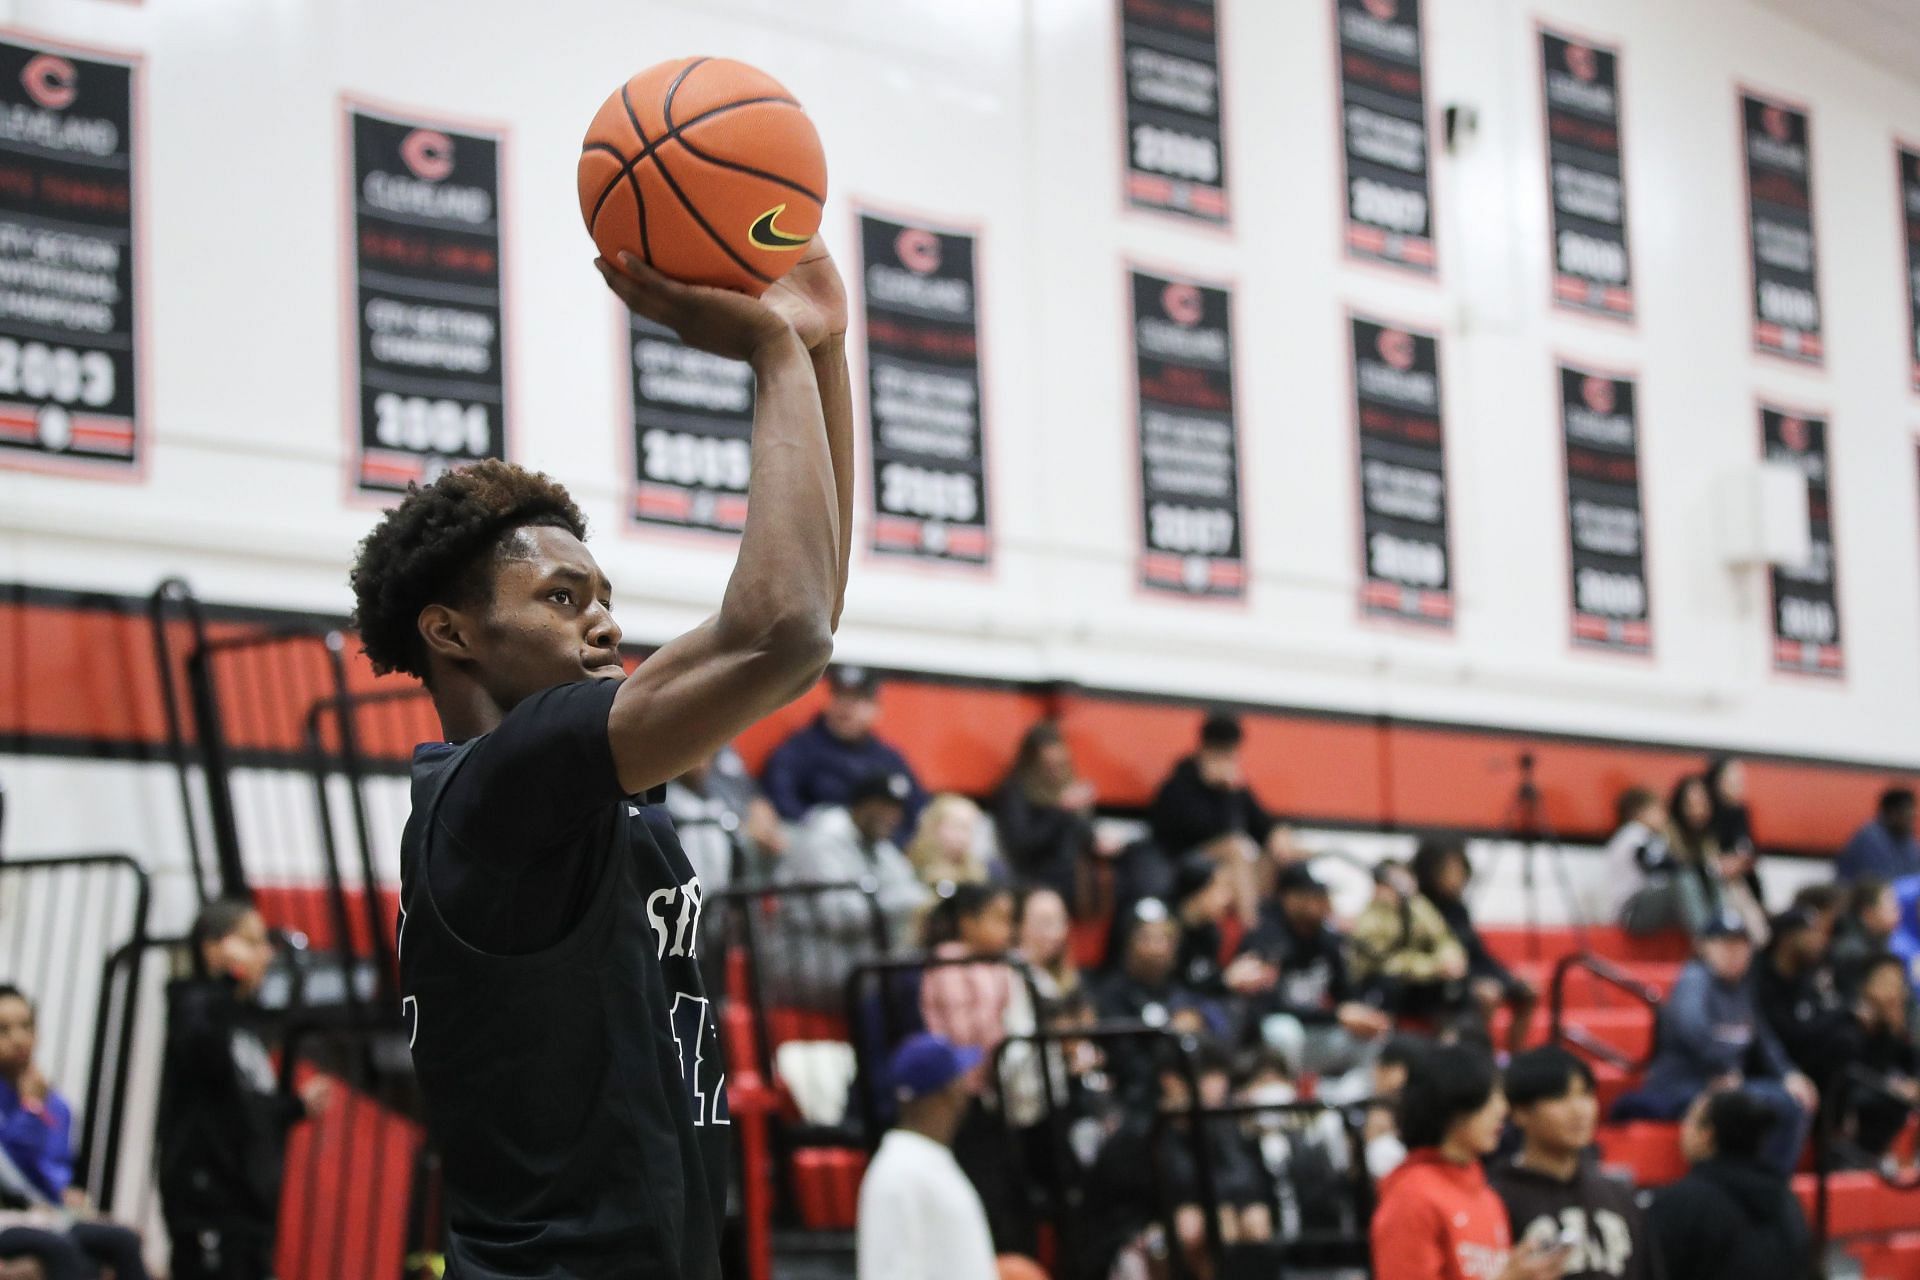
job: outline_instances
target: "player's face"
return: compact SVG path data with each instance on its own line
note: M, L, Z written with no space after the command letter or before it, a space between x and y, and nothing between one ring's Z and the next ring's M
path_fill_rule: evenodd
M583 543L565 529L532 526L518 531L511 557L497 562L492 603L475 638L479 679L504 709L546 688L587 679L623 679L626 673L617 652L622 632L610 613L611 585Z

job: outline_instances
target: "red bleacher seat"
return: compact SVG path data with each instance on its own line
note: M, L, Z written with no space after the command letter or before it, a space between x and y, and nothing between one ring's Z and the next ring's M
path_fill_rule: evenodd
M1687 1166L1679 1146L1679 1125L1668 1123L1636 1121L1622 1124L1603 1125L1598 1134L1602 1166L1629 1174L1638 1186L1659 1186L1676 1181L1685 1174Z
M1830 1174L1830 1232L1837 1237L1904 1232L1911 1231L1920 1220L1920 1193L1890 1186L1874 1171L1850 1171ZM1817 1181L1812 1174L1795 1174L1793 1188L1810 1222L1815 1218Z
M1846 1251L1860 1263L1862 1280L1920 1280L1920 1233L1906 1232L1881 1240L1863 1242L1850 1246Z
M792 1162L796 1197L802 1221L809 1230L852 1230L856 1223L859 1185L868 1163L864 1152L841 1148L806 1148L793 1153Z

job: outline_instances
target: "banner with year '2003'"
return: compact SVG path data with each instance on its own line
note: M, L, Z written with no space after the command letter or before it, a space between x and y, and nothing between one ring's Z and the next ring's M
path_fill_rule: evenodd
M85 56L57 45L0 42L0 282L0 465L126 475L137 471L145 450L139 388L138 222L141 198L134 105L140 69L138 61Z
M451 466L505 455L507 397L502 293L501 138L496 134L456 130L431 122L350 104L347 111L353 276L355 428L352 432L354 485L365 494L404 492L410 482L426 483Z

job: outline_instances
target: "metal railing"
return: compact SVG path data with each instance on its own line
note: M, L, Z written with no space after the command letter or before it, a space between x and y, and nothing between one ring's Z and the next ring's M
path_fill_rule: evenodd
M1920 1100L1892 1090L1884 1076L1857 1063L1850 1063L1824 1086L1812 1133L1816 1185L1814 1224L1816 1264L1824 1277L1828 1252L1832 1239L1832 1197L1831 1178L1834 1173L1834 1149L1842 1127L1853 1110L1858 1096L1864 1094L1889 1107L1907 1112L1910 1122L1920 1115ZM1899 1177L1884 1163L1875 1170L1882 1184L1901 1192L1920 1192L1920 1168Z
M1645 1071L1651 1064L1657 1052L1657 1028L1661 997L1658 990L1636 979L1610 963L1589 952L1579 952L1564 957L1554 966L1549 993L1551 1041L1564 1043L1621 1070L1636 1074ZM1576 1025L1569 1025L1565 1019L1566 987L1569 975L1576 971L1584 973L1605 986L1621 992L1647 1008L1656 1030L1645 1056L1637 1060Z

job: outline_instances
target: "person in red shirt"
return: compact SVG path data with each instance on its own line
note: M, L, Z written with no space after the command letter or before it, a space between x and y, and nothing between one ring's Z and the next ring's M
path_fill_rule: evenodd
M1375 1280L1560 1280L1568 1252L1560 1243L1545 1248L1529 1243L1513 1246L1506 1208L1487 1182L1480 1162L1497 1148L1508 1109L1492 1060L1483 1052L1461 1045L1434 1048L1411 1066L1398 1108L1400 1133L1410 1152L1405 1162L1382 1182L1371 1234Z

